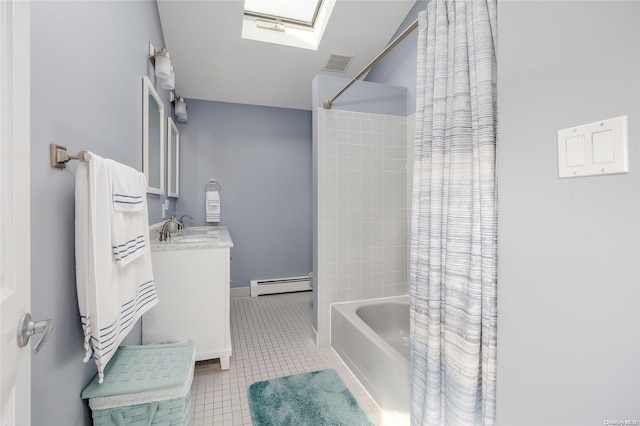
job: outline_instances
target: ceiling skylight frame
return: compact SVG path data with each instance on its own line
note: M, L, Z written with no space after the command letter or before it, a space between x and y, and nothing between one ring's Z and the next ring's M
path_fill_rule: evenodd
M267 13L250 10L245 8L244 11L244 16L259 20L271 22L282 25L284 25L301 29L314 30L316 22L324 0L317 0L315 9L311 20L309 21L297 19L281 15Z
M290 47L317 50L332 13L337 0L319 0L316 4L316 9L314 12L314 26L302 26L290 23L285 23L267 19L254 17L243 13L243 17L241 37L244 39L276 44ZM305 18L310 15L303 12L300 15Z

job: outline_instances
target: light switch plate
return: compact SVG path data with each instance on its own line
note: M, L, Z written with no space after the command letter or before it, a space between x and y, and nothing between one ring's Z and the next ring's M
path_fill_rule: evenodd
M563 178L586 176L603 175L629 172L629 148L627 120L627 115L573 127L558 131L558 177Z
M558 151L558 169L560 178L626 173L629 171L628 154L628 134L627 116L609 119L557 131Z

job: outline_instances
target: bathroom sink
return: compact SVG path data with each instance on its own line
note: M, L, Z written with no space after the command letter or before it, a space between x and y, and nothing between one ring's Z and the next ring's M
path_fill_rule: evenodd
M195 226L193 227L188 227L176 233L172 233L166 241L160 240L160 234L159 230L154 233L156 237L151 244L152 251L165 251L191 249L210 249L232 247L233 245L228 229L224 226Z
M219 236L220 232L220 228L214 228L210 226L199 226L195 227L188 227L183 231L183 235L196 236L211 236L215 237Z
M218 239L218 237L213 235L199 234L201 235L190 235L171 237L170 241L174 243L180 243L184 244L189 243L204 243L211 242Z

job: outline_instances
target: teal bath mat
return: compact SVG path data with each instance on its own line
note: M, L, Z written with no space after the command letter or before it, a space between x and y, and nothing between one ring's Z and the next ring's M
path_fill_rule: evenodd
M373 424L344 384L336 371L331 369L293 375L254 383L249 386L248 396L253 426L280 426L285 425L308 426L335 425L356 426L372 426Z

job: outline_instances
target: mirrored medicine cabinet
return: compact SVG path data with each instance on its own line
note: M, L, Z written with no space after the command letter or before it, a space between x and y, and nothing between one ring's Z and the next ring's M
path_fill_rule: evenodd
M155 194L165 194L165 188L164 183L165 179L165 146L164 131L165 127L164 114L164 105L149 78L145 75L143 78L143 169L147 182L147 192Z

